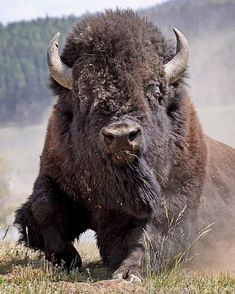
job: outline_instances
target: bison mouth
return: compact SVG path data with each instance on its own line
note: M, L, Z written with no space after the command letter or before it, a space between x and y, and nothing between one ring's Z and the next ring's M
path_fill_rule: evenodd
M119 150L121 151L114 152L110 154L111 159L113 163L119 166L123 166L132 164L138 160L138 155L132 150Z

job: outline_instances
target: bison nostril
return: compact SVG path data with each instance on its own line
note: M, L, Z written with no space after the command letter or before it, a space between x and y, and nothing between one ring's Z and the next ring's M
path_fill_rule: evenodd
M129 134L128 138L130 142L134 141L138 135L139 134L139 130L134 130L136 131L131 131Z
M111 134L103 134L105 143L109 145L114 141L114 136Z

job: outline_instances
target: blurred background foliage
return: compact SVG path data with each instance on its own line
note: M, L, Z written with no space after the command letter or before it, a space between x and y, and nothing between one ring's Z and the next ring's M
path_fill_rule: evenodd
M61 31L62 35L65 35L68 29L74 21L74 17L67 17L69 18L55 19L46 18L28 22L23 21L16 23L11 23L6 26L0 25L0 124L3 125L16 123L26 125L40 122L42 118L42 111L50 104L49 93L47 86L47 80L46 51L48 43L52 36L57 31Z

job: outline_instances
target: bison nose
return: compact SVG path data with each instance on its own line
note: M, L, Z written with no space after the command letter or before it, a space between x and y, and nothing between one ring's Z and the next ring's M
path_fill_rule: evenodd
M124 124L114 124L106 128L102 129L101 134L103 140L109 152L116 152L124 150L129 150L138 151L140 147L141 143L142 135L142 131L140 127L135 126L122 123Z

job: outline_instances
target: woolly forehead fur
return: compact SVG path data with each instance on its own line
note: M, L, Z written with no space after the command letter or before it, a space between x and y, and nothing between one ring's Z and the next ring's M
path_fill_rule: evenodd
M64 63L73 68L75 87L84 83L87 89L96 89L102 83L102 79L113 85L117 80L117 92L121 89L125 89L125 97L140 95L146 85L150 80L157 79L164 88L165 81L163 65L172 58L172 47L166 43L161 33L152 23L145 19L140 17L135 13L129 10L119 10L113 11L109 10L104 13L100 13L86 17L76 23L67 38L65 46L61 57ZM57 95L61 95L64 89L52 80L51 87Z

